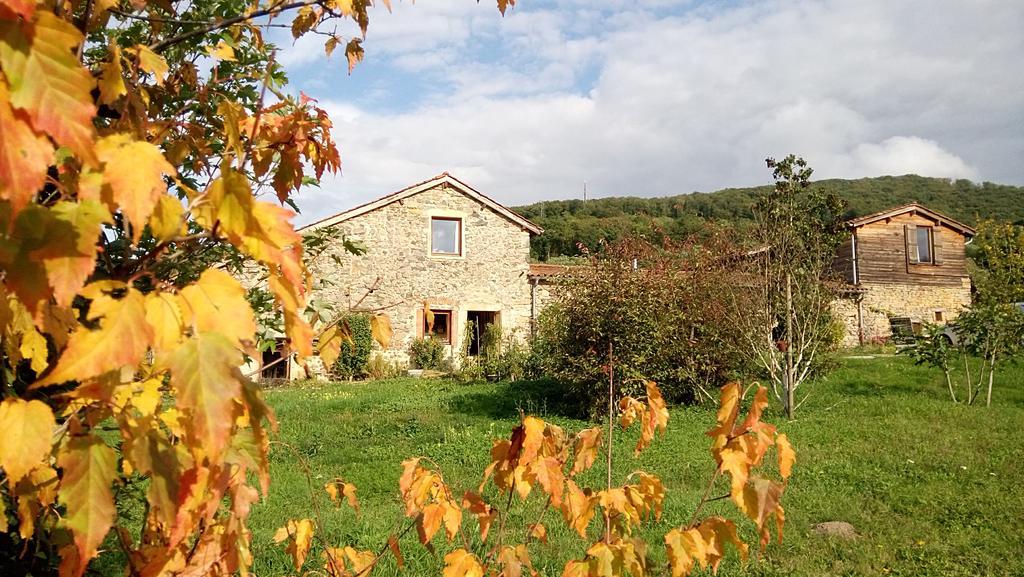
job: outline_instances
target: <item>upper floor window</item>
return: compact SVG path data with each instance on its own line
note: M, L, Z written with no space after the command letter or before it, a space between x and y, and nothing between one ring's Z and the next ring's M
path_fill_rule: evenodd
M916 231L917 259L917 263L932 263L932 227L917 226Z
M436 255L450 255L461 256L462 252L462 219L455 217L431 217L431 254Z

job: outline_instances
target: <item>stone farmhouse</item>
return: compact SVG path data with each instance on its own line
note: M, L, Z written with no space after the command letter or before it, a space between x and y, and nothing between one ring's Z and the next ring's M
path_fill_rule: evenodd
M972 228L916 203L854 219L848 222L849 237L838 251L835 265L846 284L842 299L834 303L834 309L845 326L844 345L849 346L890 338L894 320L899 319L916 329L923 323L945 324L953 320L971 301L971 282L968 274L965 245L976 234Z
M455 360L464 345L475 355L483 328L496 322L504 332L528 337L539 312L538 287L546 283L546 270L531 275L530 238L543 232L540 227L445 172L433 178L301 228L300 233L331 226L339 239L338 246L331 249L339 258L319 257L310 268L318 284L315 296L333 304L340 310L382 311L389 317L394 334L387 351L378 351L390 360L407 361L409 347L414 339L432 334L443 342ZM359 257L343 253L340 238L363 241L368 251ZM470 343L464 343L466 325L472 320L476 328ZM434 313L432 327L425 321L425 309ZM290 368L289 376L296 376L296 367Z

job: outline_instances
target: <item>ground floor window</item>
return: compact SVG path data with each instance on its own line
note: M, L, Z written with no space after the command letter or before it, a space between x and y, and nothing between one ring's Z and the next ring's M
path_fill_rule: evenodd
M423 332L424 337L434 337L448 344L452 344L452 311L448 310L429 309L431 314L424 315Z

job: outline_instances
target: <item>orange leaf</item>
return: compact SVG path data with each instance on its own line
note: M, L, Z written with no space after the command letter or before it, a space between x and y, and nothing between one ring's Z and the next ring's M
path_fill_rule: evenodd
M539 523L529 524L529 536L545 544L549 543L548 542L547 533L547 529L543 524Z
M90 93L95 84L91 74L75 58L75 50L82 41L82 34L70 23L45 10L38 12L34 25L0 19L0 64L10 88L10 105L26 112L36 130L50 135L60 144L68 146L86 163L95 164L93 141L95 132L92 122L96 110Z
M16 483L36 467L43 464L51 450L53 431L56 426L55 418L49 406L38 400L26 401L13 396L0 402L0 465L6 474L10 484Z
M54 147L46 137L33 131L24 114L11 108L6 84L0 83L0 134L3 134L3 141L0 145L0 199L10 200L12 213L16 214L25 206L33 200L45 181L48 168L54 158Z
M733 494L733 500L743 513L755 523L760 533L761 538L760 543L762 548L766 546L770 539L770 534L767 524L769 518L774 517L779 538L781 539L784 515L780 502L784 488L783 484L757 477L752 477L739 495Z
M116 477L117 454L99 438L92 436L77 436L71 438L58 454L58 462L63 474L58 492L59 500L67 508L63 521L73 535L75 546L74 558L65 557L65 561L71 560L68 575L81 577L113 523L115 514L114 501L111 484Z
M402 555L401 551L399 547L399 542L396 536L392 534L388 538L388 545L390 549L396 560L397 565L398 569L404 569L404 559Z
M365 52L361 45L361 40L358 38L352 38L346 46L346 57L348 61L348 72L351 73L359 62L363 60Z
M597 503L597 497L591 494L589 490L581 490L574 481L570 480L566 484L566 493L561 510L566 521L582 538L586 539L586 531L595 513L595 507Z
M213 462L217 462L228 442L233 423L234 398L241 396L241 376L238 369L242 361L241 355L227 338L217 333L210 332L197 335L189 339L169 356L166 365L171 371L171 384L175 392L178 407L187 411L189 418L185 421L187 430L194 440L194 447L203 451Z
M497 518L498 512L483 500L481 496L476 493L470 491L466 491L463 498L462 507L477 517L479 525L481 541L485 542L492 524Z
M529 575L536 575L531 563L527 547L523 543L513 547L509 546L503 547L498 554L497 561L501 568L500 577L522 577L523 571L523 567L527 569ZM546 535L544 539L546 543Z
M475 556L464 549L458 549L447 554L444 558L445 567L443 571L443 577L483 577L484 570L479 561Z
M788 479L791 474L792 468L796 461L796 454L790 443L786 434L779 434L776 439L776 443L778 454L779 469L783 480Z
M595 427L578 432L576 436L574 450L574 461L573 466L570 472L570 476L574 476L589 469L594 464L601 446L602 427Z

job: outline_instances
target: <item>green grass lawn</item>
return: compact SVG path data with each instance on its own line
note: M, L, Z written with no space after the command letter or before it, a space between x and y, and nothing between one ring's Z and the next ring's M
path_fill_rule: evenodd
M1024 575L1024 463L1024 366L1008 370L999 380L992 409L951 404L940 374L914 365L904 358L847 359L826 380L805 386L811 394L794 422L784 422L775 407L766 418L788 434L798 453L798 462L783 501L787 518L783 544L771 544L764 555L742 564L733 555L719 569L725 575ZM592 424L565 416L565 399L545 383L458 384L447 380L406 380L326 385L266 392L281 425L271 457L272 489L268 499L253 509L251 520L257 576L294 574L282 546L272 543L272 534L289 518L314 517L314 498L319 504L323 538L332 546L381 547L391 532L404 525L397 487L402 459L425 455L440 465L448 483L459 492L478 486L492 439L507 437L521 410L547 419L573 432ZM654 568L666 563L662 537L671 527L687 523L713 468L704 431L714 423L712 407L672 409L668 433L638 458L631 457L637 431L615 434L615 474L618 482L637 468L659 475L668 489L663 517L643 530ZM550 543L530 545L535 565L542 575L559 576L565 560L582 556L586 544L564 526L558 513L550 510L544 519L549 531ZM440 575L445 546L439 533L436 558L419 545L413 530L402 541L406 575ZM335 476L356 484L363 511L358 517L349 508L333 509L321 486ZM544 499L534 494L525 502L516 501L509 539L521 540L525 525L538 519ZM822 521L848 521L861 533L855 541L843 541L814 534L810 526ZM709 504L704 514L724 514L740 522L747 542L756 542L752 528L726 500ZM590 470L580 484L601 487L603 471ZM381 577L400 573L390 557L374 573ZM475 533L476 521L467 516L464 527ZM320 562L318 546L306 567ZM492 486L485 496L495 499ZM718 492L728 492L725 480ZM591 529L597 539L597 519Z

